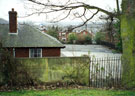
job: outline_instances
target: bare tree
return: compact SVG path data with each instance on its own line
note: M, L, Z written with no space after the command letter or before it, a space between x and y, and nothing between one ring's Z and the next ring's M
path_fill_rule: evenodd
M74 16L74 18L80 18L83 22L83 23L73 28L72 29L83 26L84 25L89 21L96 15L100 12L107 14L109 17L118 18L119 18L120 13L119 2L120 1L116 0L117 10L117 12L110 12L104 9L94 6L92 6L86 3L77 1L78 0L65 0L64 2L60 2L60 0L54 0L56 1L52 0L26 0L29 2L27 2L31 8L28 8L32 10L32 13L31 13L26 16L30 16L36 14L40 15L41 14L45 14L46 16L46 18L48 18L48 14L53 13L62 13L57 17L53 18L53 22L55 22L63 20L71 16ZM82 1L84 0L80 0ZM56 3L57 2L59 3ZM83 11L80 11L81 10Z

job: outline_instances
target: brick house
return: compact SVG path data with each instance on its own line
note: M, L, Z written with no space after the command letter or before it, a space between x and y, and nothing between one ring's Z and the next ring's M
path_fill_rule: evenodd
M47 33L47 30L45 26L41 26L39 30L45 33Z
M90 35L92 38L93 35L91 31L91 33L86 30L82 30L84 31L80 31L79 33L76 34L83 36L81 35Z
M10 50L11 54L15 57L26 57L28 58L41 57L39 58L44 57L57 56L59 57L61 53L60 49L65 47L58 41L58 40L51 36L43 32L42 32L34 27L30 25L24 24L17 24L17 12L12 9L12 11L9 11L9 24L1 24L0 22L0 42L2 43L2 47L7 49Z
M60 32L58 33L59 35L59 40L65 42L69 41L68 40L68 38L69 32L65 31Z

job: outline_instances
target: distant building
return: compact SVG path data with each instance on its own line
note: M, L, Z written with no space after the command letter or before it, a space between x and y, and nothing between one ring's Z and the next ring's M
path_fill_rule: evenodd
M81 35L90 35L92 37L93 36L92 32L88 32L87 30L83 30L79 32L76 34Z
M45 26L41 26L40 28L40 32L41 31L45 33L47 33L47 30Z
M68 40L68 36L70 33L74 33L78 35L90 35L93 39L93 33L86 30L76 30L78 31L75 30L74 32L70 32L66 31L59 32L59 40L65 42L69 41Z
M59 32L59 40L65 42L69 41L68 40L68 38L69 32L65 31L61 32Z

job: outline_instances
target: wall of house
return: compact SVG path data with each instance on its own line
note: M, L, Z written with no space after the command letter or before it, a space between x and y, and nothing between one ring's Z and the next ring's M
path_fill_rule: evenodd
M29 48L15 48L15 57L29 57Z
M55 57L58 56L56 57L60 57L61 52L60 54L60 48L42 48L42 57L53 57L51 56ZM15 57L19 58L22 57L20 58L25 57L23 58L29 57L29 48L15 48ZM13 49L10 49L12 54L13 54Z
M25 73L23 73L17 72L22 70L27 73L27 76L29 76L33 79L40 82L56 82L58 81L63 82L67 82L75 80L76 82L80 82L81 84L88 85L89 83L89 65L90 59L87 57L55 57L51 58L47 57L48 58L29 58L31 59L25 58L19 58L15 59L17 60L19 65L16 71L17 73L20 73L16 76L19 76L19 80L20 80L24 82L25 82L29 81L27 79L29 78L25 78Z
M60 54L60 48L42 48L42 57L47 57L54 56L58 56L59 58Z

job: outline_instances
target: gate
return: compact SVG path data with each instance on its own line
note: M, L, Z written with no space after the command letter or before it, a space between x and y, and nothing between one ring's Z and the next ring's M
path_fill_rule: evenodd
M91 58L90 67L90 72L89 83L90 87L102 88L103 87L109 88L114 87L120 87L121 85L122 72L121 57L109 57L105 58Z

